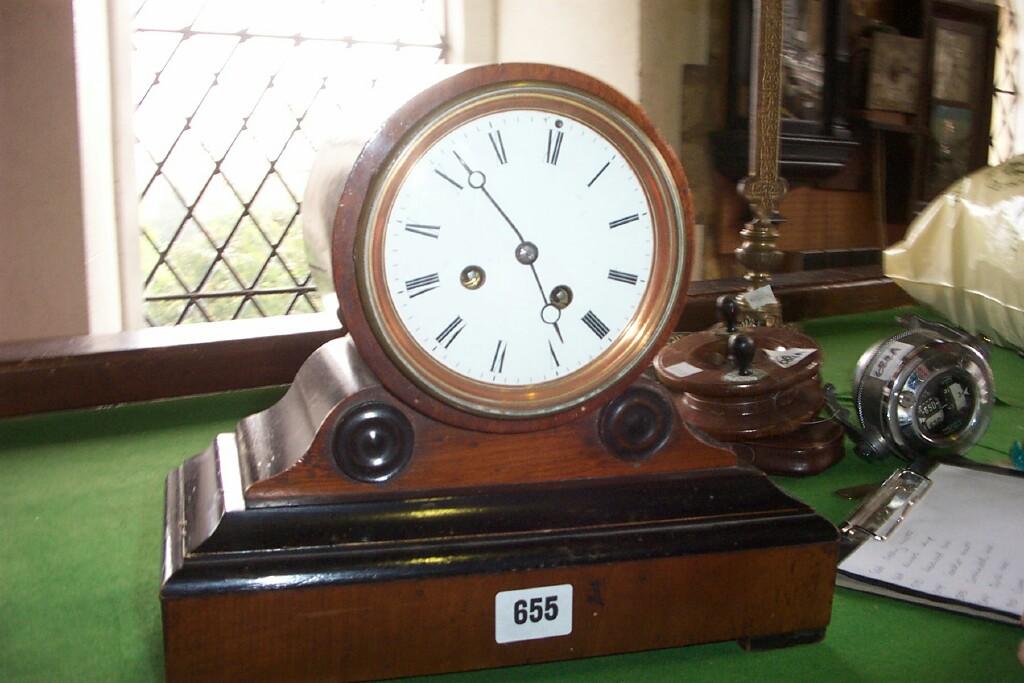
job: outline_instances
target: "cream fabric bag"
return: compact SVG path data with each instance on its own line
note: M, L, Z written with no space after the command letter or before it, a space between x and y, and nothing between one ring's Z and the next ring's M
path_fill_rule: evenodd
M1023 154L997 167L985 168L956 182L930 204L909 226L905 239L884 251L884 272L917 301L930 306L967 331L986 335L998 344L1024 350L1024 158Z

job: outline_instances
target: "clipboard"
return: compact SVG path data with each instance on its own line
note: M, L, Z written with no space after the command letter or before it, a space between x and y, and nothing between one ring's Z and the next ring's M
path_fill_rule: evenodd
M976 463L960 458L932 465L897 470L847 518L841 527L841 543L837 582L840 586L1021 627L1024 610L1024 517L1024 473Z

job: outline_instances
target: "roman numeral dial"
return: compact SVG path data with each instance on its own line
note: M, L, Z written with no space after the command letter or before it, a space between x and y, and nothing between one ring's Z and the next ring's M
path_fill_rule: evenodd
M548 140L546 158L546 162L551 165L557 165L559 160L564 135L561 130L548 130Z
M433 273L428 275L423 276L406 281L406 289L411 299L434 290L438 288L440 281L439 277L437 273Z
M625 225L638 221L640 217L638 214L634 214L608 222L610 229L618 228Z
M636 285L638 281L638 275L613 269L608 270L608 279L613 281L631 285Z
M501 373L504 369L504 364L508 346L506 342L502 340L498 340L491 363L491 372Z
M467 120L432 142L395 192L381 248L388 299L401 326L418 350L447 371L482 386L531 387L574 376L621 343L624 330L631 329L650 282L655 242L648 195L623 150L578 120L538 109L489 113Z
M581 320L598 338L602 339L608 335L610 330L606 324L591 311L587 311Z
M508 162L507 156L500 131L494 131L487 134L490 140L499 164L503 165Z
M459 336L465 328L465 324L461 316L456 316L435 338L436 342L443 345L447 349Z
M407 232L424 237L435 239L439 238L441 226L437 225L431 225L411 223L407 223L404 228Z

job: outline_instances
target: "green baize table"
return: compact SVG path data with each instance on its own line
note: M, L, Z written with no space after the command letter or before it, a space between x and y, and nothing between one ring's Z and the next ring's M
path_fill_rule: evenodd
M238 419L268 406L284 394L283 386L192 398L0 420L0 681L150 681L164 678L159 598L165 474L180 462L207 447L217 433L231 430ZM818 681L1024 681L1016 652L1024 630L839 587L835 595L831 624L822 643L764 652L744 652L733 642L434 677L446 681ZM806 321L801 327L820 342L825 352L824 377L848 398L855 360L872 343L897 331L894 311ZM987 462L1005 462L1012 440L1024 438L1024 360L1005 349L992 351L999 403L989 431L969 456ZM899 464L892 459L871 465L856 458L847 444L847 457L824 474L806 479L776 478L777 483L838 524L856 505L833 494L836 489L884 479Z

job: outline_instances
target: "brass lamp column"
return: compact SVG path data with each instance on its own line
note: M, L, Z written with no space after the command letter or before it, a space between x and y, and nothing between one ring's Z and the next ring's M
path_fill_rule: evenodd
M778 175L779 168L782 58L783 0L753 0L754 22L750 93L749 150L748 176L740 182L738 190L749 203L753 216L741 231L742 243L736 250L737 259L747 268L746 278L750 291L770 283L772 271L781 263L784 254L776 248L775 242L778 236L779 205L788 188L786 181ZM781 307L774 304L755 310L748 310L746 316L759 325L776 325L781 323Z

